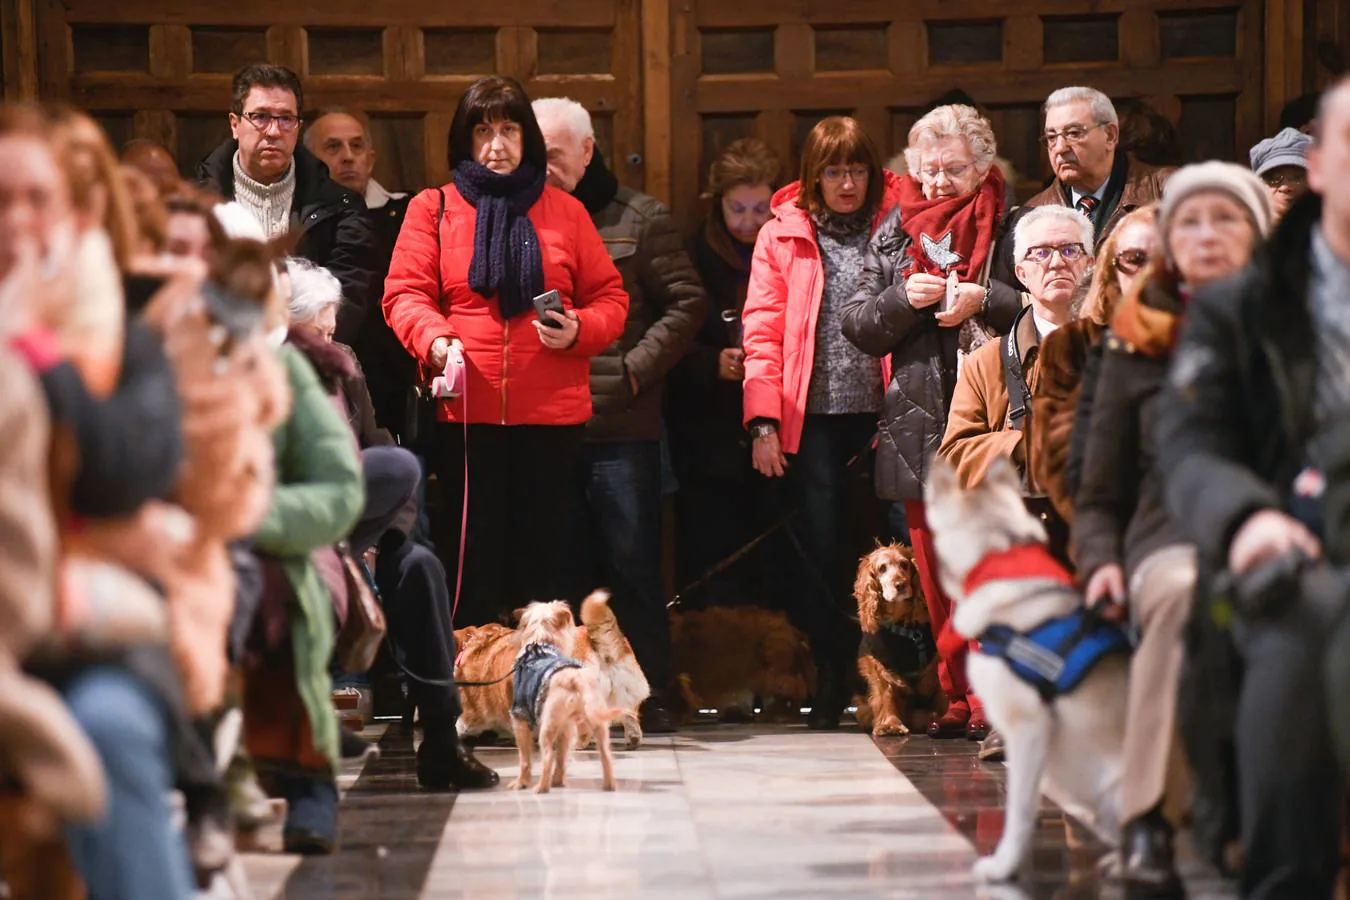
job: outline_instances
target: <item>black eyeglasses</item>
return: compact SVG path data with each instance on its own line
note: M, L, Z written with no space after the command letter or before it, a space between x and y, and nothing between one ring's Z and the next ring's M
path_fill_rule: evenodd
M1087 252L1083 244L1077 242L1059 245L1040 245L1029 248L1024 256L1024 260L1034 262L1042 266L1048 266L1056 253L1066 263L1072 264L1085 257Z
M1126 250L1117 254L1113 263L1115 268L1124 275L1134 275L1150 262L1150 256L1147 252L1140 250Z
M294 131L301 122L301 118L297 115L286 114L276 115L263 111L245 112L241 117L247 120L260 131L266 132L273 123L277 124L281 131L286 132Z

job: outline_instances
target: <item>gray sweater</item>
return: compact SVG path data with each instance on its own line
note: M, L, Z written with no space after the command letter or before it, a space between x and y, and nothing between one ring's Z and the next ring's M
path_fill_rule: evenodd
M817 237L823 265L825 282L815 333L815 354L808 390L806 412L810 414L836 414L875 413L882 407L884 392L880 361L860 351L842 335L843 309L852 297L859 282L869 235L869 219L826 215L817 220Z

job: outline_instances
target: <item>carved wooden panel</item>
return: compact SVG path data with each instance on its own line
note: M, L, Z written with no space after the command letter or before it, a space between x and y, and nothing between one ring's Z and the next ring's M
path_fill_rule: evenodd
M330 105L362 109L372 117L378 151L377 176L390 189L411 190L449 179L445 154L449 121L460 94L479 76L497 73L518 77L532 97L565 95L577 100L595 113L597 131L621 182L640 188L644 184L640 0L522 0L501 4L449 4L436 0L373 3L368 0L329 0L322 4L290 4L259 0L181 0L172 4L156 0L34 0L39 93L73 102L108 122L118 141L137 135L166 140L186 173L226 135L231 74L250 61L268 61L289 66L302 78L308 115Z
M265 27L248 28L195 26L190 29L193 73L210 74L232 74L253 61L267 58L267 31Z
M1298 0L863 0L833 2L765 0L687 0L671 6L671 194L677 216L690 225L698 211L696 200L710 161L729 140L748 131L768 142L791 167L798 162L801 141L820 117L841 110L859 118L886 159L905 148L909 128L936 99L957 88L967 93L991 118L1001 152L1017 169L1017 193L1029 197L1050 172L1040 141L1042 101L1056 88L1076 84L1095 86L1116 100L1139 99L1152 104L1211 156L1239 160L1263 132L1263 30L1268 6L1278 3L1280 14Z

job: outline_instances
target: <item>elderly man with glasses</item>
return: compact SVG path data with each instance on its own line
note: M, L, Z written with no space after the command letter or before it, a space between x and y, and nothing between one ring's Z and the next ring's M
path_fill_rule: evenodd
M1093 258L1093 223L1082 212L1058 205L1034 209L1019 220L1012 234L1017 276L1026 286L1031 302L1019 312L1009 333L976 349L961 366L950 406L947 427L937 453L953 465L966 488L981 482L996 459L1008 458L1022 475L1024 500L1028 509L1043 521L1049 537L1049 551L1068 565L1068 529L1035 476L1032 399L1040 375L1040 344L1047 335L1071 321L1075 296ZM1000 733L991 730L979 749L980 759L1001 760L1004 745Z
M1110 98L1091 87L1068 87L1053 91L1044 104L1045 121L1041 140L1055 174L1054 182L1009 216L1005 232L1010 235L1019 219L1034 208L1052 205L1077 209L1091 220L1095 243L1102 244L1127 213L1160 199L1165 182L1176 169L1148 165L1131 156L1120 145L1119 119ZM1004 240L994 276L1016 285L1013 271L1020 261L1012 253L1011 241Z
M946 430L938 453L954 465L965 486L981 482L991 464L1000 457L1010 459L1022 475L1028 507L1045 521L1050 534L1052 552L1064 559L1067 531L1032 474L1035 469L1030 465L1032 414L1031 398L1039 375L1039 344L1044 337L1072 319L1074 298L1094 254L1092 224L1082 212L1057 205L1035 209L1018 222L1013 237L1017 276L1027 287L1031 303L1020 311L1008 335L979 347L966 360L957 379Z
M344 303L339 311L335 340L354 345L365 324L371 283L376 267L374 235L363 215L366 206L360 196L331 179L326 165L304 147L298 147L304 93L297 75L284 67L261 63L246 66L233 77L230 119L231 136L197 166L197 183L242 206L258 220L269 240L296 229L301 235L294 253L330 270L342 283Z

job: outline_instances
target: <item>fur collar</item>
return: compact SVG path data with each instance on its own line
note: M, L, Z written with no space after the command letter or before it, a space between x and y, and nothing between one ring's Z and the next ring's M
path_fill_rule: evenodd
M1116 311L1111 323L1112 332L1133 351L1152 358L1166 358L1170 356L1177 339L1184 316L1184 303L1180 289L1167 283L1171 281L1166 273L1155 272L1142 282L1138 290L1132 292Z

